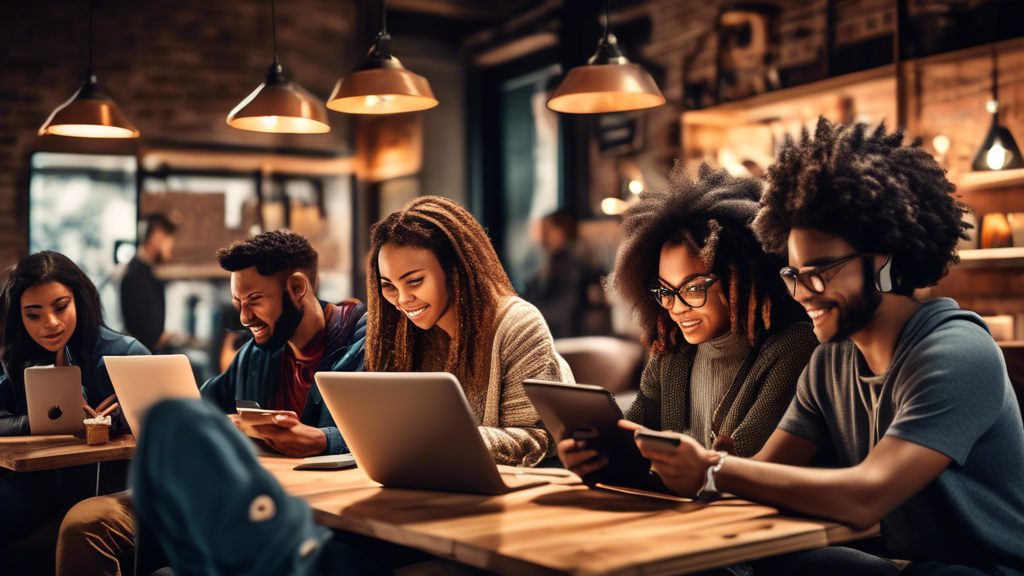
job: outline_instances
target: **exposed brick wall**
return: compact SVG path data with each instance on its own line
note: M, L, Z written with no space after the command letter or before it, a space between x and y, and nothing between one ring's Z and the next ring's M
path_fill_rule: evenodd
M138 141L113 143L87 139L36 136L36 131L52 110L76 91L86 68L87 4L85 0L3 0L0 4L0 141L0 270L15 262L26 250L27 159L31 151L48 148L88 151L129 150L148 141L177 141L349 151L349 120L342 114L330 112L332 131L324 135L270 135L236 130L225 125L225 115L263 80L271 60L270 3L266 0L94 0L94 70L102 85L143 135ZM280 60L291 77L322 99L328 96L336 80L365 56L366 42L358 22L359 4L329 0L284 0L277 2L277 31Z

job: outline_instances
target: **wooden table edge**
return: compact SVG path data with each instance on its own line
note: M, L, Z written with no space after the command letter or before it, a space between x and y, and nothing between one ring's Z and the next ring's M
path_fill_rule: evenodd
M67 463L66 460L76 460L65 454L46 455L23 460L6 458L0 459L0 467L17 473L41 471L120 460L132 459L136 445L134 439L131 435L123 435L111 440L114 446L108 444L92 446L75 442L65 446L79 446L89 448L81 453L89 455L84 461ZM58 449L64 446L55 446L50 449ZM46 450L46 447L40 446L39 450ZM61 462L55 466L54 462Z

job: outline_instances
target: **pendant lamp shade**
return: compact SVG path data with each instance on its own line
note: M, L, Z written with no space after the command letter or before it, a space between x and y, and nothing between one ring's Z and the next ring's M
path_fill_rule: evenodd
M141 134L125 117L113 100L99 89L96 76L89 74L86 80L71 98L54 110L38 131L38 135L56 135L76 137L111 138L136 138Z
M381 30L369 52L366 63L358 70L338 81L327 103L327 107L333 110L353 114L390 114L419 111L433 108L439 104L425 78L406 69L392 54L391 37L386 30L386 2L381 1Z
M987 109L992 115L992 124L972 164L972 169L976 171L983 171L1024 168L1024 159L1010 131L999 123L998 74L998 63L996 46L993 42L991 46L992 70L992 99L987 105Z
M304 134L329 132L330 128L327 117L327 112L322 101L288 78L279 62L276 41L276 14L274 0L270 0L273 46L273 62L269 69L266 81L258 87L229 113L226 119L227 124L235 128L252 131L272 133L295 133Z
M664 104L665 99L651 75L637 65L629 62L618 47L616 37L608 32L601 40L594 56L589 59L587 65L571 69L548 104L549 109L563 113L588 114L628 111L651 108Z
M288 79L279 63L271 64L266 81L258 87L229 113L226 120L227 124L235 128L253 131L275 133L325 133L330 130L325 107L321 101L302 87Z
M976 171L982 171L1024 168L1024 158L1013 137L1009 130L999 124L997 111L993 115L993 122L987 135L972 164L972 169Z

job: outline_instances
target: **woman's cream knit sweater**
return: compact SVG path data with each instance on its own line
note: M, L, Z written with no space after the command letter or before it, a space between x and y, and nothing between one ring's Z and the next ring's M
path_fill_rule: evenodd
M554 350L553 340L544 318L534 306L517 297L509 297L499 306L492 348L489 379L480 431L498 465L534 466L554 450L552 437L542 426L539 415L525 394L522 382L530 378L575 383L569 365Z

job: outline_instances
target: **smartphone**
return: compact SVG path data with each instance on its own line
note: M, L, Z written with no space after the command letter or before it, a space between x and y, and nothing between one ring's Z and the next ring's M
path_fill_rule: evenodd
M274 418L278 415L289 415L296 418L296 413L291 411L262 409L258 402L249 400L236 400L236 412L246 423L254 426L270 424L274 424Z
M671 451L681 445L681 439L677 434L673 433L652 430L644 428L636 432L636 437L652 443L666 451Z
M299 464L292 469L294 470L342 470L356 467L357 465L353 455L349 453L350 454L332 455L306 458Z

